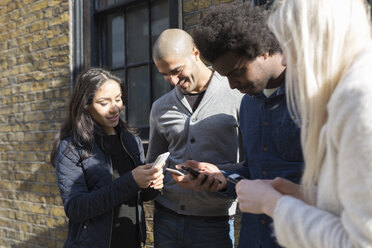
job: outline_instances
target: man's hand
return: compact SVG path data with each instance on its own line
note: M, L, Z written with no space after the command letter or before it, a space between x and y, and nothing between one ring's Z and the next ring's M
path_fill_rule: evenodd
M200 172L200 175L196 178L189 173L189 174L182 176L178 176L173 174L172 176L176 183L185 188L188 188L198 192L201 190L205 190L209 191L214 192L221 190L227 187L227 181L225 177L219 169L214 165L209 163L203 162L198 162L193 160L189 160L185 162L176 166L177 169L181 169L182 166L189 167Z

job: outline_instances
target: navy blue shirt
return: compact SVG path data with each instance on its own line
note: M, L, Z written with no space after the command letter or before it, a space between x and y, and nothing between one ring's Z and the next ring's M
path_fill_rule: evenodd
M300 139L300 127L298 122L294 117L289 114L286 103L285 86L284 82L280 88L269 97L266 97L263 93L253 96L246 95L243 97L240 109L240 123L244 153L245 166L241 169L234 172L250 179L273 179L276 177L280 177L288 179L298 184L302 175L303 163L303 158ZM242 216L241 229L239 243L239 248L265 248L280 247L276 242L273 236L272 219L266 215L257 215L244 213ZM228 189L230 192L236 188L229 182Z

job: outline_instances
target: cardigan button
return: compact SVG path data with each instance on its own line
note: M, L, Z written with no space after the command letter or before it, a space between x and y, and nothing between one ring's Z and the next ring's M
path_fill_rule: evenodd
M195 139L193 138L191 138L190 141L190 143L195 143Z

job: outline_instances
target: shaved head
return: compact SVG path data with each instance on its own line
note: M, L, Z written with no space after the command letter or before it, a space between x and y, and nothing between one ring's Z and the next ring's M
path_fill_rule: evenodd
M212 73L201 60L199 51L195 45L191 36L183 30L179 29L167 29L160 34L153 47L153 60L158 70L163 76L165 80L169 82L174 86L176 86L183 94L192 93L198 93L205 89L211 77Z
M163 31L155 43L153 49L153 60L156 61L172 57L184 57L190 54L195 46L192 37L188 33L183 30L179 29L168 29Z

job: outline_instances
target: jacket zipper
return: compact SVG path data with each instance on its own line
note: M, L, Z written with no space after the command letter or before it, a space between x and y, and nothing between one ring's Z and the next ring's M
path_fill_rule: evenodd
M107 247L111 247L112 232L113 222L114 213L114 209L112 209L111 212L112 212L111 217L111 226L110 231L109 246ZM112 161L111 156L109 156L110 160L110 170L112 182L114 180L113 177L113 172Z
M120 134L120 139L122 146L132 161L135 167L136 167L136 163L134 159L133 158L124 145L122 140L122 136Z
M141 215L142 214L138 213L139 218L138 222L139 220L139 226L140 232L141 238L140 236L141 247L144 247L145 242L144 239L143 241L144 237L142 230L141 219ZM137 201L139 204L140 200L140 192L141 194L140 190L137 195ZM143 209L143 206L142 207Z
M120 134L120 139L122 146L132 161L135 167L136 167L136 163L135 161L124 145L122 140L122 136ZM143 238L144 238L142 230L141 220L139 219L138 220L140 232L141 237L140 238L141 241L140 241L143 246L144 241ZM140 201L140 195L141 191L140 190L137 194L137 212L138 210L138 205ZM140 213L138 213L139 218L140 218Z

